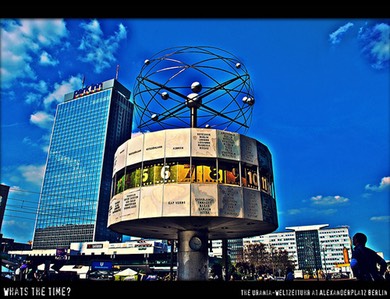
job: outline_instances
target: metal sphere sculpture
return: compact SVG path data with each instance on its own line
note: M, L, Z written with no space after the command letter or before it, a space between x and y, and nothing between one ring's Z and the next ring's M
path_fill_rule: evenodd
M190 127L209 128L239 132L245 132L249 127L251 120L254 101L253 90L248 72L240 60L228 52L215 47L203 46L181 46L167 49L159 52L149 59L145 60L140 72L136 79L133 95L135 106L135 116L138 129L142 132L176 128Z

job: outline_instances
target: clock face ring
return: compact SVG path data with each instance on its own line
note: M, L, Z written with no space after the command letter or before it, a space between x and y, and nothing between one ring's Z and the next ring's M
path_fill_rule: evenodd
M193 250L197 251L201 249L202 245L202 241L198 236L194 236L190 239L189 244L190 248Z
M145 60L135 83L133 91L133 98L135 106L134 116L136 125L141 132L154 131L166 129L194 127L220 129L235 132L245 132L249 127L251 121L254 101L253 89L248 72L240 59L228 52L215 47L201 47L191 46L189 47L174 47L159 52L149 59ZM195 109L196 118L195 125L191 116Z

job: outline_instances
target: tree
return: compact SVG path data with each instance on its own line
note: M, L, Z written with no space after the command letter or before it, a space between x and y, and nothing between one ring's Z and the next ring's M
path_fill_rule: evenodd
M287 250L280 250L270 245L269 247L262 243L255 243L253 244L249 244L244 246L244 258L242 262L236 264L237 269L241 269L240 273L247 273L261 275L267 273L275 275L277 271L279 275L285 275L288 267L294 268L294 263L289 258ZM241 267L237 267L238 264Z

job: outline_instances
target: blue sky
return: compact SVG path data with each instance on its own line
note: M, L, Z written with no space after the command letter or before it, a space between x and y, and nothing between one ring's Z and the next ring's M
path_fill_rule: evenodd
M287 226L328 224L332 227L349 226L351 236L358 231L366 233L369 240L367 245L384 253L386 259L390 259L390 208L389 117L390 81L389 66L390 44L390 21L381 19L228 19L146 19L140 18L104 19L1 19L1 183L12 186L2 229L3 236L21 242L32 240L37 206L56 105L62 102L64 94L81 88L83 76L87 85L114 78L119 64L118 80L131 90L145 59L164 49L179 46L211 46L220 48L240 58L250 74L256 100L252 124L245 134L266 144L272 153L273 158L279 226L278 231L284 231Z

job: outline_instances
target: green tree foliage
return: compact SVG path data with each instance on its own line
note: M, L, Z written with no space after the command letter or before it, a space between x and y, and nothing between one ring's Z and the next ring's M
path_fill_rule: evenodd
M237 262L235 266L236 270L241 276L245 276L250 278L263 275L264 274L272 274L275 276L285 276L287 267L290 267L294 269L294 265L293 261L289 258L287 250L279 250L274 247L266 245L262 243L255 243L244 246L243 254L243 258L241 261Z

